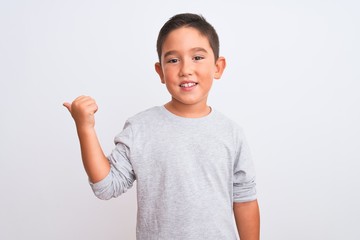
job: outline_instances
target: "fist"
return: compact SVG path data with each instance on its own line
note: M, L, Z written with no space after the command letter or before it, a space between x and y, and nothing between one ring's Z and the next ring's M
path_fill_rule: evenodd
M95 100L88 96L81 96L77 98L71 103L66 102L62 105L67 108L74 120L78 128L93 128L95 124L95 120L94 115L98 109L98 107L95 101Z

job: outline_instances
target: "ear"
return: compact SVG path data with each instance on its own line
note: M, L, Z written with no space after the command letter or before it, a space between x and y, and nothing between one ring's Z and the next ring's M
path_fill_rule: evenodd
M219 57L216 62L215 64L216 70L214 76L215 79L220 79L226 67L226 59L223 57Z
M162 67L160 63L158 62L156 63L155 64L155 69L161 80L161 83L165 84L163 70L162 72Z

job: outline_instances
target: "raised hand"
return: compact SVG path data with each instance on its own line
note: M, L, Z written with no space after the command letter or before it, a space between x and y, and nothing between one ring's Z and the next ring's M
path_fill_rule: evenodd
M71 103L66 102L62 105L64 106L68 109L72 116L75 122L78 129L81 128L93 128L95 124L95 120L94 115L98 109L98 107L94 99L89 96L79 96Z
M80 96L71 103L65 102L63 105L68 109L72 116L75 122L80 143L82 158L85 169L89 177L90 181L94 183L99 181L106 177L110 170L110 166L108 161L102 150L94 129L95 121L94 115L98 109L98 107L94 99L88 96Z

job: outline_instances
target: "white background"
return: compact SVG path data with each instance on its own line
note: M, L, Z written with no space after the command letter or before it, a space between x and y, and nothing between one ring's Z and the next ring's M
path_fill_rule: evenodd
M221 43L221 54L227 58L228 66L221 80L215 83L208 103L238 122L245 130L253 155L257 171L258 194L261 211L262 239L279 240L360 239L359 225L360 219L359 195L360 143L360 114L359 1L288 1L206 1L2 1L0 3L0 147L0 239L89 239L135 239L136 205L136 189L132 189L119 198L108 201L99 201L92 193L82 166L75 126L69 114L62 104L82 94L91 95L97 100L99 107L96 126L104 151L108 154L113 147L113 137L121 130L126 119L136 113L152 106L162 104L169 100L169 95L154 71L154 64L157 60L155 45L158 32L165 21L176 13L187 12L202 13L217 30Z

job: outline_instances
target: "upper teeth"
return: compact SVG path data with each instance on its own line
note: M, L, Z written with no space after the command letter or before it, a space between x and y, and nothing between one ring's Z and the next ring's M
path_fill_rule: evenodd
M180 85L182 87L191 87L196 85L196 83L185 83Z

